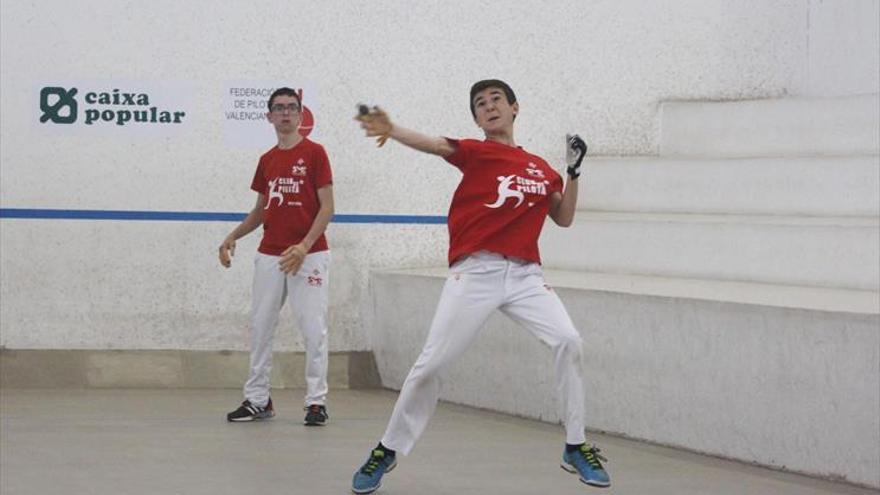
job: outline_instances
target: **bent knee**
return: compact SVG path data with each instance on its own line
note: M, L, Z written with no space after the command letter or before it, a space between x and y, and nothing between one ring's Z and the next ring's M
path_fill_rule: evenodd
M406 381L417 382L415 383L429 382L437 378L441 370L438 366L431 364L416 363L410 371L407 377Z

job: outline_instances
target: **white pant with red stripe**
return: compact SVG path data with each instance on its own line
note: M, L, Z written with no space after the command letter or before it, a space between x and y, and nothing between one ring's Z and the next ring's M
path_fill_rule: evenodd
M249 376L244 388L244 397L253 404L262 407L268 403L269 395L273 340L281 309L287 299L304 340L306 358L305 375L307 387L305 405L325 404L327 391L328 341L327 319L328 297L328 283L330 256L329 250L308 254L297 274L287 275L282 272L278 264L280 257L257 253L255 261L250 339L250 359Z
M584 443L584 394L581 369L582 340L556 293L545 284L540 265L512 260L493 253L479 252L453 265L444 287L424 348L406 379L381 442L388 448L408 454L423 432L434 412L439 396L439 375L470 346L493 310L498 309L523 326L551 348L554 357L557 394L561 402L561 413L566 429L566 442L572 444Z

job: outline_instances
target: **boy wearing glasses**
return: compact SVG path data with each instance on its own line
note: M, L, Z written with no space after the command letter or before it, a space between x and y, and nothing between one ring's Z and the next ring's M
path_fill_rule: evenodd
M255 258L252 302L249 375L244 388L244 403L226 416L229 422L242 422L269 419L275 415L269 391L274 331L285 299L289 302L304 340L306 359L305 425L324 426L329 418L326 408L328 352L327 314L328 304L328 282L330 255L324 232L334 213L331 169L325 148L299 134L302 107L300 96L294 89L284 87L276 90L269 98L267 120L274 126L278 144L261 156L251 186L257 194L256 204L246 217L224 240L219 248L219 260L224 267L230 267L237 240L263 224L263 236Z
M470 109L475 123L485 134L485 140L443 138L425 135L393 124L382 109L362 107L357 118L369 136L378 137L380 145L390 138L419 151L440 156L462 172L462 178L454 194L448 214L450 275L446 280L426 342L403 385L383 437L352 478L352 492L359 494L372 493L380 487L383 475L397 466L396 453L409 454L433 415L439 396L439 376L471 345L489 316L496 308L526 328L552 350L566 439L560 467L579 476L581 482L598 487L610 487L610 479L600 461L599 449L586 443L584 432L584 393L581 368L582 339L556 293L543 280L537 241L547 216L564 228L572 224L576 208L581 164L588 147L577 135L566 137L567 182L543 159L515 145L513 125L520 108L512 88L501 80L482 80L473 85L470 92Z

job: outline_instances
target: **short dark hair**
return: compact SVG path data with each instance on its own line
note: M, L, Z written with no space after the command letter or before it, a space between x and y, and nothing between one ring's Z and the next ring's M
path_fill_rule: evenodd
M472 115L475 119L475 109L474 98L477 93L489 88L497 88L502 90L506 96L508 104L512 105L517 101L514 93L511 87L506 83L497 79L488 79L479 81L473 84L470 91L470 107Z
M302 105L299 94L296 90L288 87L282 87L275 90L271 95L268 101L268 110L271 111L274 100L277 96L291 96L295 97L299 106L302 107Z

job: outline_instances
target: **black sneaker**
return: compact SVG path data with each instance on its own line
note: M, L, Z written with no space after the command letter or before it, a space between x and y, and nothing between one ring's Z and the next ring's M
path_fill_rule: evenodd
M238 409L227 414L227 420L231 422L246 422L270 419L275 415L271 397L265 407L259 407L252 404L249 400L245 400Z
M307 412L303 423L308 426L325 426L329 417L327 411L324 405L313 404L305 408Z

